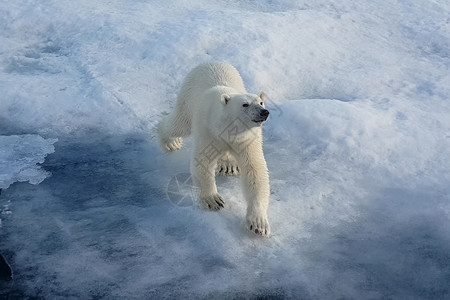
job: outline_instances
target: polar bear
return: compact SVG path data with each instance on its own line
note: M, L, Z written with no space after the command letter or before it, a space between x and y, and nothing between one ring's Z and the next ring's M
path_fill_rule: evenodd
M264 106L265 93L255 94L247 93L239 72L230 64L219 62L200 64L188 74L180 91L174 111L163 119L157 126L158 133L162 147L168 153L182 148L182 137L192 135L194 148L190 165L190 170L194 183L199 189L199 197L203 207L209 210L218 210L224 207L224 201L218 193L215 181L215 174L228 175L236 175L240 174L244 196L247 202L246 222L248 229L257 234L264 236L269 236L270 228L267 216L270 192L268 168L263 154L262 139L262 125L269 115L269 111Z

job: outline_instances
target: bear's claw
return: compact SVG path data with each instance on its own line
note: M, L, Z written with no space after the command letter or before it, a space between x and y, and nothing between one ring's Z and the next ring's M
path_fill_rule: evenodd
M214 211L221 210L219 209L224 208L224 202L222 198L219 194L217 194L213 195L204 197L200 197L201 203L202 201L203 206L209 210Z

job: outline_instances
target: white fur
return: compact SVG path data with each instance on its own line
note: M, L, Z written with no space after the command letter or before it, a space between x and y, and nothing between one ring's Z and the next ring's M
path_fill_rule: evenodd
M240 75L234 67L226 63L206 63L197 67L188 74L179 94L176 106L173 112L162 120L158 125L158 132L163 149L167 152L175 151L182 147L182 137L192 134L194 142L194 148L191 163L191 175L200 191L199 196L204 208L212 210L217 210L224 206L224 201L218 193L215 181L215 174L230 175L241 175L244 196L247 201L247 226L251 231L261 235L269 235L270 229L267 217L267 212L270 192L268 171L262 148L262 130L261 126L268 114L263 102L264 94L255 95L247 93Z

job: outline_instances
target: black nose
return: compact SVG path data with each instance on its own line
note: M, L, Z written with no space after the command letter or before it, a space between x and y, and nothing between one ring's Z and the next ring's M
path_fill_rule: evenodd
M269 111L266 109L264 109L260 111L260 116L264 118L264 119L268 119L267 118L269 115Z

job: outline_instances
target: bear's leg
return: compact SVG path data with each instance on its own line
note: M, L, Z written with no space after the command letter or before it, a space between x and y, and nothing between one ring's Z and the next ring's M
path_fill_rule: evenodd
M236 160L231 154L227 153L227 154L220 158L217 163L216 173L223 176L235 176L239 175L240 171L238 164Z
M167 116L158 124L157 129L160 140L161 145L164 151L167 153L175 151L181 149L182 145L182 136L186 136L190 134L190 126L191 126L189 118L183 114L179 113L179 109L176 109L173 113Z
M270 234L270 227L267 216L270 192L268 169L264 158L261 145L254 145L243 150L238 156L236 156L241 167L241 177L243 192L247 202L247 211L246 218L247 228L256 234L267 236Z
M222 198L218 193L215 181L215 169L217 162L217 157L211 156L211 152L205 147L195 147L193 158L191 161L191 174L195 186L199 188L199 196L202 206L206 209L215 211L224 207L224 202Z

